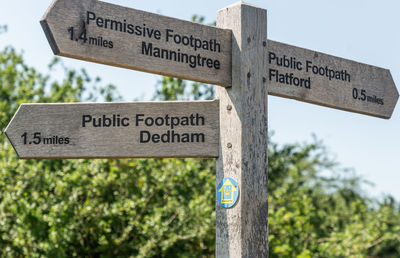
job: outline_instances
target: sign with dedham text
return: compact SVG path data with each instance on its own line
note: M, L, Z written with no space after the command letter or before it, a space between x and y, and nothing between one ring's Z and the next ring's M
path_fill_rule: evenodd
M306 49L268 40L268 69L267 73L268 81L268 93L272 95L293 99L338 109L387 119L391 117L399 95L389 70L369 65L364 64Z
M53 51L57 55L147 72L186 79L228 87L231 85L231 31L181 20L160 15L111 4L96 0L55 0L51 5L42 19L41 24Z
M154 102L112 103L82 103L60 104L22 104L6 129L6 134L20 158L119 158L142 157L218 157L219 127L219 101L215 101Z

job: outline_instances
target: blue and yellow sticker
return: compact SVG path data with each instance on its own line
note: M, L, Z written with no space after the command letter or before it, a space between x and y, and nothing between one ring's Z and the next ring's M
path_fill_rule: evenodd
M221 180L217 188L217 199L220 205L225 208L230 208L235 205L238 199L239 193L239 188L238 184L233 178L229 177L228 177Z

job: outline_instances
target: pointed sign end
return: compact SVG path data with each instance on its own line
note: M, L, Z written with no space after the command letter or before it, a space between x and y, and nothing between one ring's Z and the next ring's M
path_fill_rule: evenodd
M397 88L390 70L388 68L387 71L390 83L388 83L389 85L388 89L391 100L391 113L386 117L384 118L389 119L390 119L393 113L399 98L399 92Z
M61 52L60 51L57 45L54 37L51 31L48 21L51 11L59 0L54 0L48 8L40 21L40 23L48 41L54 54L57 55Z
M4 133L8 139L14 150L17 155L18 158L21 159L21 157L18 151L11 138L11 137L8 132L9 132L9 129L11 124L13 120L13 118L9 123L4 132Z
M53 35L48 24L46 20L41 20L40 23L48 41L54 54L57 55L59 55L60 51L57 45Z
M18 137L17 137L15 132L16 130L16 126L17 116L19 116L21 111L25 108L23 107L27 104L21 104L12 118L6 128L4 132L9 141L14 149L19 159L23 159L25 157L22 157L18 147L18 144L14 141L16 141Z
M5 131L5 134L12 146L14 150L17 155L18 158L21 159L21 157L17 149L13 143L10 137L7 133L7 131Z

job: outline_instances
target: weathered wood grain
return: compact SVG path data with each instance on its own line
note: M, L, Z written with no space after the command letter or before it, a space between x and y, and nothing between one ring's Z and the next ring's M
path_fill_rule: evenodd
M217 97L220 101L220 124L221 128L220 145L220 155L217 161L217 184L223 177L232 177L238 182L240 191L238 203L230 209L222 208L217 202L216 215L216 251L217 257L268 257L268 209L267 186L267 146L268 142L267 109L267 84L265 79L267 68L267 17L266 10L257 8L242 2L218 11L217 20L217 26L226 29L231 29L233 34L232 45L232 88L217 87Z
M268 88L269 94L333 108L387 119L391 117L399 95L389 70L337 57L314 51L269 40L268 43L268 69L267 73L269 85ZM298 86L294 85L294 78L305 80L303 86ZM276 71L280 74L283 81L277 81ZM290 83L290 76L292 76L292 83ZM333 74L337 75L332 78Z
M41 23L54 54L109 65L186 79L229 87L231 83L231 31L181 20L160 15L111 4L95 0L55 0L42 18ZM156 48L164 49L164 58L155 57ZM152 44L152 55L149 55L149 44ZM181 55L187 54L188 58ZM174 50L175 54L169 52Z
M171 76L228 87L232 85L231 63L231 30L203 25L94 0L55 0L42 19L41 23L53 51L57 55L147 72ZM266 75L270 83L269 94L348 111L384 118L390 118L399 96L389 70L364 64L341 58L269 40L269 53L266 57L270 64ZM284 57L301 63L300 67L285 67L276 62ZM195 39L199 39L208 49L194 48ZM156 57L156 48L162 50L163 58ZM149 55L149 44L152 44L152 56ZM185 57L178 56L184 54L188 54L188 64ZM185 37L187 45L180 43ZM337 75L330 78L327 73ZM277 57L271 61L271 55ZM314 65L316 69L317 73L313 73ZM193 62L191 68L190 57ZM310 62L309 69L306 62Z
M61 104L22 104L5 131L6 134L20 158L26 159L37 158L110 158L153 157L218 157L219 129L219 101L200 101L188 102L142 102L120 103L83 103ZM155 140L148 141L148 133L141 132L148 131ZM189 142L184 142L184 135L188 135ZM170 132L170 139L162 135ZM172 137L173 134L179 134L180 138L178 143L178 136ZM154 120L151 126L151 121L149 117ZM180 119L179 125L176 118ZM188 117L186 123L184 117ZM156 134L160 136L152 136Z

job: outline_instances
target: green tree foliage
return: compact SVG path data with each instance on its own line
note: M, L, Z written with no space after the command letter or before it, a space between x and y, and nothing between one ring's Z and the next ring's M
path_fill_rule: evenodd
M269 164L270 170L269 199L270 251L271 257L400 257L400 222L399 205L390 196L381 202L374 201L362 194L361 187L362 180L346 170L342 171L338 170L336 165L326 159L327 155L323 150L320 143L301 146L289 146L279 149L276 144L271 144L269 148L270 157ZM336 168L330 176L322 176L321 170ZM317 150L314 156L309 155Z
M3 133L0 137L0 257L213 257L215 249L215 159L135 159L113 160L19 160ZM320 142L309 144L290 144L282 146L272 142L268 145L269 157L269 201L270 257L400 257L400 219L398 202L389 197L380 202L368 198L361 191L362 180L340 168L329 159ZM64 102L106 100L111 101L120 99L113 85L101 86L100 78L93 79L84 72L63 67L56 59L46 76L24 63L23 57L11 48L7 48L0 52L0 122L2 131L20 104L26 102ZM187 99L209 99L214 97L213 87L164 77L154 99L170 100ZM53 72L62 68L64 72L62 79L56 80Z
M156 90L155 94L153 98L155 100L210 100L215 99L215 86L202 84L203 83L193 82L189 84L184 80L178 78L168 77L165 76L159 81Z
M200 159L146 159L124 160L19 160L3 134L0 139L0 257L26 257L108 257L113 256L132 257L169 257L212 256L214 252L215 234L215 188L214 163ZM22 56L9 47L0 52L0 116L3 130L20 104L27 102L63 102L104 100L108 101L119 100L113 85L102 87L99 79L92 80L84 70L77 71L63 67L57 60L51 64L50 75L44 75L24 63ZM53 80L53 71L61 68L66 73L61 81Z

